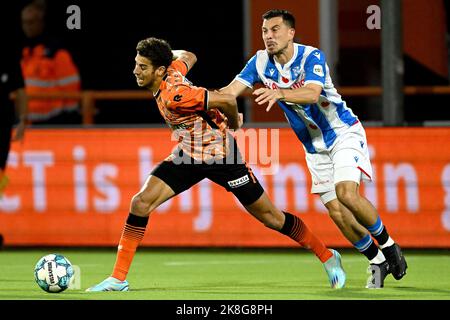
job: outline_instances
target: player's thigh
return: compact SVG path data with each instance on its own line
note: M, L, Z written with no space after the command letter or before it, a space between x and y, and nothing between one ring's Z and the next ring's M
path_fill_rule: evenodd
M162 180L156 176L150 175L147 179L139 192L133 197L130 211L136 214L141 213L147 213L152 211L160 205L175 195L175 193L169 185L168 185Z
M359 195L359 187L362 180L372 181L372 168L370 162L370 160L360 145L360 141L357 139L348 138L345 143L345 147L338 146L339 148L332 153L333 162L335 167L333 179L335 184L336 192L338 199L347 206L350 206L358 201Z
M333 177L334 183L336 186L336 190L338 190L337 186L340 185L342 186L345 185L353 186L355 184L360 185L362 179L363 180L372 181L372 168L370 164L370 160L366 158L359 152L352 149L342 149L334 154L333 161L335 167Z
M372 181L372 168L369 153L364 133L352 132L342 136L336 145L330 153L334 168L334 172L333 177L335 185L336 184L347 181L356 183L359 185L361 180Z
M201 169L201 165L199 165L188 163L184 163L169 161L162 161L150 174L157 177L163 181L173 190L176 195L188 189L205 178L205 176Z
M196 175L196 170L190 167L194 165L180 164L176 164L170 161L163 161L153 170L141 189L138 194L140 198L143 202L151 205L151 209L155 208L172 197L188 189L203 179L202 175Z
M278 230L282 228L284 221L284 216L282 212L276 208L263 189L250 167L243 163L244 164L223 165L212 172L207 177L216 183L222 186L228 191L233 193L250 214L270 228Z
M334 171L333 162L329 154L330 153L318 153L312 154L307 152L305 157L308 168L311 175L311 193L317 194L321 194L330 193L330 199L322 199L322 201L327 200L329 201L332 200L332 194L335 190L334 185L334 177L333 179Z
M228 192L232 192L238 199L242 205L246 206L253 203L260 198L264 191L258 180L250 168L244 163L240 163L238 164L215 164L208 167L206 175L207 178L225 188Z

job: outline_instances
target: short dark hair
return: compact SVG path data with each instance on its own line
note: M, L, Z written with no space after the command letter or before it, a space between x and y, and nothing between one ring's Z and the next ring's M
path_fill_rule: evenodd
M292 13L286 10L278 9L272 9L263 14L262 17L264 19L270 19L276 17L282 17L282 18L286 25L287 25L291 28L295 28L295 18Z
M164 40L152 37L145 39L138 42L136 49L139 55L143 56L150 60L154 68L159 68L157 67L163 66L167 68L172 62L173 56L172 50L168 42Z

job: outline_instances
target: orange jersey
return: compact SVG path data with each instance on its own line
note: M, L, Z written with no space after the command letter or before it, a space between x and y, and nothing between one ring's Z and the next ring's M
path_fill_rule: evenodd
M209 161L212 159L220 159L225 157L229 150L226 132L228 127L226 117L217 109L207 109L208 103L208 92L205 88L193 86L185 77L188 69L185 63L180 60L175 60L169 67L163 80L155 97L159 110L169 127L174 131L176 139L179 141L179 146L185 154L198 161Z

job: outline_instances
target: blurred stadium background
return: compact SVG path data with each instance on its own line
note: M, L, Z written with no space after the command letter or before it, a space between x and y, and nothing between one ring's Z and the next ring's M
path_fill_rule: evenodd
M213 7L202 1L177 1L169 6L165 2L132 0L115 2L103 1L47 0L47 23L52 32L63 39L80 70L83 91L75 95L80 102L83 119L79 125L30 126L23 144L13 144L9 159L8 175L11 181L0 203L0 232L4 247L55 246L116 246L128 211L129 201L153 166L166 157L174 144L150 95L136 88L133 70L136 43L142 38L153 36L167 39L174 49L185 49L196 53L198 61L188 78L196 84L209 88L220 88L230 82L256 50L263 48L260 32L261 15L273 6L290 10L297 18L296 35L299 42L322 48L327 55L335 84L344 98L366 127L375 171L375 182L362 190L376 206L393 237L405 248L450 248L450 116L448 1L404 0L400 10L391 17L399 28L385 31L402 38L401 53L404 73L401 77L402 90L390 97L399 99L400 105L386 106L383 97L383 70L383 49L382 29L367 29L369 15L366 11L370 5L383 5L379 0L278 0L239 0L216 2ZM207 180L162 206L154 215L143 242L143 246L178 247L294 247L292 242L269 231L244 212L231 195ZM318 199L309 194L310 182L302 148L278 109L267 113L253 104L251 98L238 100L246 121L245 129L257 128L261 134L274 134L279 141L268 150L279 150L279 172L274 175L263 175L262 171L268 164L260 153L251 164L272 198L279 207L299 215L331 247L351 247L328 217ZM24 37L20 27L20 12L26 1L1 3L1 29L5 46L19 50ZM70 30L66 27L67 7L74 4L81 8L81 30ZM386 118L387 107L400 109L401 119Z

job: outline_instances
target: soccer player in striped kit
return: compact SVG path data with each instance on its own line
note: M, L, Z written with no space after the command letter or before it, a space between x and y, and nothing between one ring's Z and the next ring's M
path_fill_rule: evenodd
M266 111L270 110L276 102L283 112L296 135L303 145L306 155L306 161L312 177L312 193L318 194L328 210L330 216L343 234L370 262L369 270L370 274L366 288L383 288L385 277L390 273L399 281L406 273L407 264L399 246L389 235L377 211L371 203L359 193L360 180L371 180L372 172L365 131L357 117L341 98L332 82L323 52L313 47L294 42L295 26L295 17L287 10L271 10L263 15L262 35L266 50L259 50L248 62L244 68L229 85L221 89L221 92L238 96L256 83L262 83L266 87L254 90L255 100L259 105L266 105ZM376 239L378 246L374 243L372 236Z
M250 169L242 158L234 138L229 129L238 129L242 123L239 121L236 98L231 95L223 94L192 85L185 77L197 60L194 54L186 51L176 50L172 51L169 44L161 39L149 38L138 42L134 73L138 85L152 92L162 116L171 129L179 135L179 142L173 152L153 170L141 189L131 200L130 211L120 239L115 263L111 276L87 290L91 292L108 291L129 291L129 285L126 278L136 251L145 233L150 214L165 201L181 193L206 178L220 185L235 195L248 212L267 227L287 236L302 246L312 251L322 263L328 276L331 287L338 289L344 287L346 276L342 267L339 253L326 247L321 240L314 235L299 217L280 210L275 207Z

